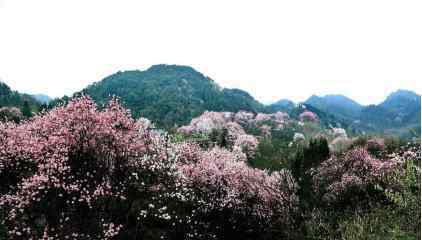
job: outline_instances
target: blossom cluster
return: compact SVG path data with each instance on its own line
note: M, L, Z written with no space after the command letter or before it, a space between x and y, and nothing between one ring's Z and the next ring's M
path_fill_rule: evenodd
M211 112L207 111L198 117L191 120L190 124L179 128L178 132L183 133L188 135L196 133L197 134L210 134L215 130L226 130L227 132L225 139L231 148L239 148L244 150L248 157L253 157L258 144L257 138L252 135L246 134L244 127L256 126L260 130L263 136L270 136L272 128L282 129L289 118L288 113L278 112L271 114L259 113L255 115L254 113L244 111L240 111L236 113L226 112ZM272 123L269 125L266 123Z
M306 121L313 122L317 122L319 118L318 117L315 113L308 110L306 110L300 114L299 117L300 121L303 122L308 122Z
M195 204L198 204L196 215L201 217L197 219L205 219L209 216L215 214L223 214L229 212L244 216L242 221L252 221L252 219L264 223L276 219L287 226L292 223L291 214L295 209L297 201L296 191L297 189L296 183L289 171L285 170L277 172L269 173L263 170L256 169L249 167L246 163L244 154L238 151L231 151L216 147L210 150L202 152L192 151L185 147L183 156L190 156L192 160L190 161L185 157L184 163L180 166L187 186L195 192ZM227 218L227 221L236 221L236 219ZM227 225L227 222L222 222L221 225ZM232 222L229 224L236 224L236 222Z
M196 118L194 118L188 126L183 126L178 129L179 132L186 134L198 133L203 134L211 134L215 130L220 130L218 131L226 130L227 134L224 136L225 140L231 148L238 148L244 151L249 157L253 157L255 152L258 145L258 140L252 135L248 135L240 124L234 120L238 116L250 116L244 112L238 112L241 114L235 114L227 112L206 112ZM253 113L251 116L253 117Z
M221 129L225 127L228 123L236 123L242 126L252 125L251 124L259 126L266 122L270 121L275 124L277 128L282 128L283 126L289 118L289 114L282 112L278 112L271 114L259 113L255 115L254 113L244 111L240 111L236 113L226 112L211 112L207 111L203 113L203 114L196 118L192 119L189 125L180 127L178 130L183 133L189 134L196 133L204 133L208 134L214 129Z
M315 190L321 194L324 200L328 202L332 202L344 200L350 194L356 193L356 191L361 193L377 186L390 187L394 185L389 177L389 175L402 166L403 159L398 157L388 158L381 160L374 157L363 147L358 147L347 152L340 156L333 156L329 159L325 161L317 168L310 171L313 176Z
M20 109L15 107L1 107L0 110L0 121L4 122L9 121L18 122L22 120L24 118L22 113Z

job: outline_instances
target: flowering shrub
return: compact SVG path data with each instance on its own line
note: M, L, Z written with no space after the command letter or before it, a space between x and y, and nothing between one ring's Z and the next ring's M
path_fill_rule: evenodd
M227 130L227 139L226 139L229 144L229 145L233 146L234 145L236 140L239 137L237 136L245 135L246 133L242 127L238 123L234 122L229 122L225 125L225 129Z
M234 148L238 148L243 152L245 153L248 159L252 159L254 156L258 145L258 141L254 136L246 134L242 134L244 135L239 135L236 139L234 144Z
M0 121L4 122L7 121L12 121L17 123L23 119L24 117L22 113L19 108L13 107L1 107L0 110Z
M253 119L257 122L261 122L268 121L272 119L272 115L271 114L259 113L255 116L255 119Z
M324 162L317 168L312 171L316 191L320 193L323 199L328 202L345 201L351 201L362 194L369 193L367 192L376 190L376 186L387 188L394 186L394 183L390 181L389 175L397 168L401 166L402 160L398 158L393 158L382 161L373 157L363 148L356 148L339 157L334 156Z
M148 186L154 186L158 182L165 183L173 168L172 160L167 154L165 142L158 136L153 136L148 131L140 132L138 123L131 119L128 112L120 106L116 100L111 101L106 110L98 111L92 100L86 97L71 101L66 107L59 107L43 116L37 116L21 125L7 124L0 125L0 180L2 184L0 190L0 206L6 212L5 221L10 239L51 238L67 239L112 238L134 223L128 220L131 213L128 207L133 200L133 195L145 194L148 190Z
M242 111L238 111L234 116L234 121L240 124L244 125L248 124L252 122L254 118L254 114L250 112Z
M207 134L211 133L211 131L215 129L220 130L223 128L227 121L227 119L231 118L229 114L225 112L212 112L206 111L201 115L191 120L190 124L186 126L183 126L178 129L179 132L187 134L198 133L203 133Z
M192 162L182 165L181 169L186 179L187 186L195 192L195 199L193 204L198 205L193 216L195 220L192 224L198 225L196 230L203 228L216 239L224 239L228 237L248 237L252 239L268 232L268 228L277 226L285 228L281 231L284 235L291 229L292 213L295 207L296 200L296 185L290 173L286 171L274 172L271 175L264 171L248 167L245 162L246 158L241 152L233 152L219 148L214 148L199 155L195 155ZM217 218L210 223L204 223L204 219ZM280 233L280 229L271 229Z
M206 112L198 117L192 120L188 126L184 126L178 129L179 132L186 134L205 133L211 136L211 140L217 140L217 142L224 142L223 146L231 149L235 148L239 148L247 154L248 158L252 158L254 155L258 144L258 140L254 136L246 134L246 133L242 126L238 122L231 121L234 114L231 114L227 112ZM240 112L239 111L240 115L236 114L238 117L243 115L248 116L250 115L246 112ZM213 136L215 135L221 135L219 136Z
M303 122L309 121L312 122L317 122L318 120L318 116L314 113L310 111L306 110L300 114L299 117L300 121Z
M289 119L289 115L287 113L278 111L279 112L277 112L273 114L272 114L274 118L275 121L281 123L282 123L288 120Z

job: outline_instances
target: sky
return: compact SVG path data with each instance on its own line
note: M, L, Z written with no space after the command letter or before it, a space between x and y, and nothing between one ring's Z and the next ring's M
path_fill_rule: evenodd
M31 93L43 93L55 97L71 94L82 89L88 85L120 70L146 69L153 64L169 64L188 65L213 79L223 87L244 89L261 101L267 103L283 98L302 102L311 95L342 94L352 98L363 104L379 103L391 92L398 89L407 89L422 93L422 10L422 1L358 0L349 1L335 0L254 1L244 0L221 1L217 0L145 1L123 0L0 0L0 79L16 90Z

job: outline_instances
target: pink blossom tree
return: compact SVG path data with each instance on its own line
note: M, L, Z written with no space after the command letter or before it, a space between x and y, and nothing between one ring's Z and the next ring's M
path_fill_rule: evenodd
M70 101L66 107L59 107L44 115L36 116L29 121L19 125L11 124L0 124L0 181L2 182L0 190L0 205L6 214L5 223L10 239L32 239L36 238L73 239L112 238L133 225L140 224L132 220L134 210L130 206L137 200L139 206L145 205L147 200L151 198L152 194L147 194L150 186L155 186L158 182L164 185L173 171L172 159L168 154L166 144L164 140L148 131L139 132L139 124L132 119L128 111L123 109L115 99L102 111L98 110L92 100L86 97ZM147 196L140 203L137 199L141 196Z
M15 107L1 107L0 110L0 121L4 122L7 121L12 121L17 123L21 121L24 117L20 109Z
M328 203L343 202L349 202L356 205L356 199L360 197L367 198L376 197L377 193L383 193L377 190L378 187L385 189L395 186L395 184L389 176L393 171L401 166L402 160L395 158L380 160L370 155L365 148L360 147L349 151L340 157L334 155L329 159L325 161L317 168L312 170L315 189L322 197L322 199Z
M265 171L249 167L245 162L246 158L243 153L219 148L215 148L193 156L192 161L186 161L181 167L185 180L186 186L194 192L194 201L196 212L192 215L193 225L197 225L196 229L205 229L204 231L217 239L230 238L252 238L263 237L262 234L268 234L273 231L285 237L291 229L293 219L292 214L295 210L297 201L296 192L297 186L289 171L284 171L269 173ZM214 219L210 222L203 222L207 219ZM187 156L192 156L190 150Z
M306 110L300 114L299 117L300 121L303 122L309 121L310 122L317 122L318 120L318 116L314 113L310 111Z

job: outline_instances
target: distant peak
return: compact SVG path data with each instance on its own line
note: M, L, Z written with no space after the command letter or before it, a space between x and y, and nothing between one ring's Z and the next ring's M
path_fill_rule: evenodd
M403 89L399 89L395 91L390 94L389 97L404 96L419 96L418 94L413 91Z

